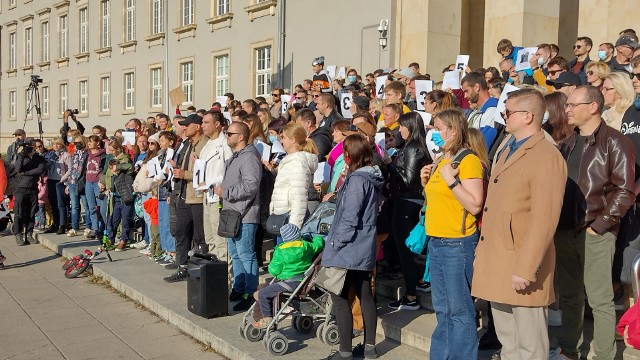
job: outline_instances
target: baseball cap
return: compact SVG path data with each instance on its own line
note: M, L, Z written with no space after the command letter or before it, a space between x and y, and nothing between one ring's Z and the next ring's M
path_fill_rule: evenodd
M201 125L202 123L202 117L201 117L195 113L191 114L184 120L178 122L178 124L183 126L187 126L191 124L196 124Z
M22 129L18 129L14 131L13 135L19 135L26 136L26 132Z
M633 38L627 35L623 35L616 41L615 46L628 46L635 50L636 49L640 47L640 44Z
M323 65L325 60L324 57L325 56L319 56L313 60L312 65Z
M406 67L402 69L394 74L395 77L400 79L401 78L409 78L409 79L413 78L416 74L415 70L409 67Z
M350 125L348 130L341 133L345 136L348 136L356 134L369 136L371 138L375 136L376 132L376 128L372 125L368 123L364 122L365 123L360 123L356 125Z
M577 86L581 84L580 78L575 74L569 71L565 71L560 73L558 77L554 80L548 80L547 79L546 84L550 86L557 84L573 85Z
M355 96L353 99L353 103L357 105L359 109L367 110L368 112L370 104L370 99L366 96Z
M300 230L296 225L289 223L284 225L280 228L280 234L284 242L295 240L299 239L301 235Z

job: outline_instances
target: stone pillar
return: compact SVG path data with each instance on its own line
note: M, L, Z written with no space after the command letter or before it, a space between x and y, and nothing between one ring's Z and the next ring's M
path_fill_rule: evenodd
M557 43L559 22L560 4L558 0L539 0L535 1L525 0L485 0L485 24L483 62L484 66L498 66L501 58L495 49L498 43L502 38L510 39L515 46L532 47L542 43Z
M589 36L593 41L594 46L590 54L590 59L597 60L598 45L604 42L609 42L615 45L619 32L627 28L633 28L638 30L637 11L638 2L625 0L579 0L579 7L577 36Z

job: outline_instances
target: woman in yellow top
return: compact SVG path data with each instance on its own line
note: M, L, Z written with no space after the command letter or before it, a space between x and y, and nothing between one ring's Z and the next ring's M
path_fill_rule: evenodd
M461 110L451 109L438 113L434 118L435 131L432 137L434 141L444 152L443 157L434 169L429 165L422 168L421 177L427 201L425 217L426 234L431 238L428 245L430 260L429 268L431 276L432 302L437 318L437 324L432 336L430 355L432 359L447 359L451 358L470 359L477 359L477 339L474 307L470 293L475 248L478 242L478 234L475 215L480 212L484 200L483 177L483 169L480 159L474 154L467 155L455 169L450 162L460 150L469 147L468 125Z

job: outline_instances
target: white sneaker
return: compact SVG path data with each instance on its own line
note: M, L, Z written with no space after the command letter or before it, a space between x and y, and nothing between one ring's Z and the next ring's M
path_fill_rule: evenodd
M139 253L144 254L146 252L150 252L150 247L148 244L147 246L139 251Z
M142 240L130 245L130 248L141 249L142 249L148 246L148 244L143 240Z
M149 256L151 253L150 249L144 249L139 252L144 255Z
M84 237L89 237L90 233L91 233L91 229L84 229L84 233L83 231Z
M70 229L67 233L66 235L69 237L72 237L77 236L77 233L75 229Z

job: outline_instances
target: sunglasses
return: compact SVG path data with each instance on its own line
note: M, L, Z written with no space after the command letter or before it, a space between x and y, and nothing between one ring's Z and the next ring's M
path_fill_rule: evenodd
M508 109L505 109L505 111L501 113L502 118L506 120L513 114L517 113L528 112L530 111L525 110L520 110L512 111Z
M633 81L634 77L636 80L640 80L640 73L636 74L637 73L632 73L631 72L630 77Z
M553 86L556 90L560 90L563 87L567 86L571 86L570 84L556 83L554 83Z
M554 76L555 76L555 74L562 71L563 70L550 70L548 71L549 75Z
M573 49L581 49L582 45L575 45L574 44Z
M74 145L77 146L81 146L84 144L80 142L74 142Z
M321 96L319 95L312 95L313 98L318 98Z
M281 95L279 94L271 94L272 97L278 97Z

